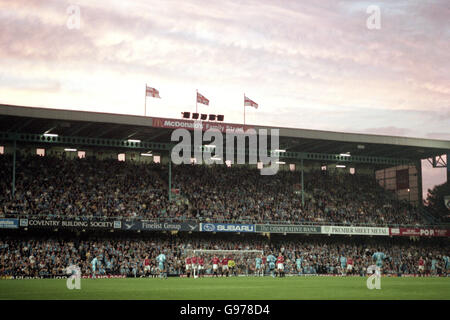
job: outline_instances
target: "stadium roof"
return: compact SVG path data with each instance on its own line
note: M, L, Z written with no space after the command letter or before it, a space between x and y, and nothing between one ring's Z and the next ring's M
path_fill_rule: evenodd
M163 121L186 122L190 120L178 119L164 119L152 117L92 112L7 105L0 104L0 132L34 134L55 133L61 136L72 136L92 138L115 139L123 140L130 139L166 143L170 142L171 132L176 128L164 127ZM246 125L257 130L264 128L280 128L280 148L289 151L339 154L349 152L354 155L394 158L414 160L422 159L450 153L450 141L442 140L379 135L350 133L315 130ZM239 124L229 124L233 126L243 126Z

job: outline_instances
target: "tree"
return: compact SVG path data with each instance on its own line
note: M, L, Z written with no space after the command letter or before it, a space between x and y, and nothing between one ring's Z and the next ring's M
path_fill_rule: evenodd
M450 215L450 211L445 207L444 198L446 196L450 196L450 183L448 182L435 186L432 190L428 188L428 193L427 198L425 202L426 207L432 212L442 218L446 216Z

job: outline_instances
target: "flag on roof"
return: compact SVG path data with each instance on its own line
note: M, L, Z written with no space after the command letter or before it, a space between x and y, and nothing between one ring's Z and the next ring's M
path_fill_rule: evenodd
M159 94L159 91L157 89L150 87L146 86L146 96L150 96L156 98L161 98Z
M209 105L209 100L201 94L197 92L197 102L205 105Z
M245 95L244 97L244 106L249 106L253 107L257 109L258 108L258 104L253 101L247 97Z

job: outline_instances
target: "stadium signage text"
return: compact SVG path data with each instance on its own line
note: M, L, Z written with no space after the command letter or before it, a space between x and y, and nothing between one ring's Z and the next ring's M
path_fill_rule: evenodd
M40 276L2 276L1 275L0 280L19 280L38 279L66 279L70 278L70 275L42 275ZM97 275L96 277L97 279L106 278L126 278L126 276L124 275ZM81 279L85 279L92 278L92 275L84 275L80 276Z
M156 229L154 228L161 230L180 230L181 228L181 224L165 223L150 223L142 222L142 229Z
M244 126L240 125L221 123L214 123L201 121L185 120L181 120L158 118L153 118L153 127L168 128L177 129L181 128L190 130L199 129L203 131L210 129L215 129L221 132L231 131L238 132L244 132ZM250 128L249 126L245 126L246 129Z
M260 224L256 225L256 232L267 233L296 233L301 234L305 233L310 234L316 234L321 233L321 227L317 226L313 226L291 225L258 225Z
M113 221L95 221L91 220L87 221L69 220L58 220L36 219L20 219L20 227L43 227L66 228L72 228L79 229L77 228L98 229L112 229L117 228L117 224Z
M331 234L354 235L372 235L389 236L389 228L373 227L354 227L332 226L322 226L321 229L321 233L326 234Z
M390 228L390 235L395 236L407 236L428 237L450 237L450 231L446 229L440 229L418 228Z
M200 226L200 231L205 232L255 232L256 229L254 224L231 224L211 223L201 223Z
M19 227L19 223L18 219L13 219L4 218L0 219L0 229L4 228L9 229L16 229Z
M124 221L122 224L122 230L131 230L135 231L139 230L146 231L199 231L198 223L192 222L173 223L165 222L136 221L127 222L129 221Z

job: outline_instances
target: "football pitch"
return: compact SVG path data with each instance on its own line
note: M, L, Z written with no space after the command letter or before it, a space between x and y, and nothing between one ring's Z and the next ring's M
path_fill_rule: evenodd
M9 300L20 299L30 300L37 299L51 300L56 299L100 300L107 299L120 300L124 299L177 300L214 300L218 299L231 300L267 300L332 299L358 299L367 300L386 299L390 300L403 299L429 299L450 300L450 278L381 278L381 290L369 290L366 286L366 277L293 277L279 278L263 277L231 277L229 278L171 278L167 279L151 278L103 279L81 279L81 290L69 290L66 286L66 280L58 279L52 279L0 280L0 298Z

